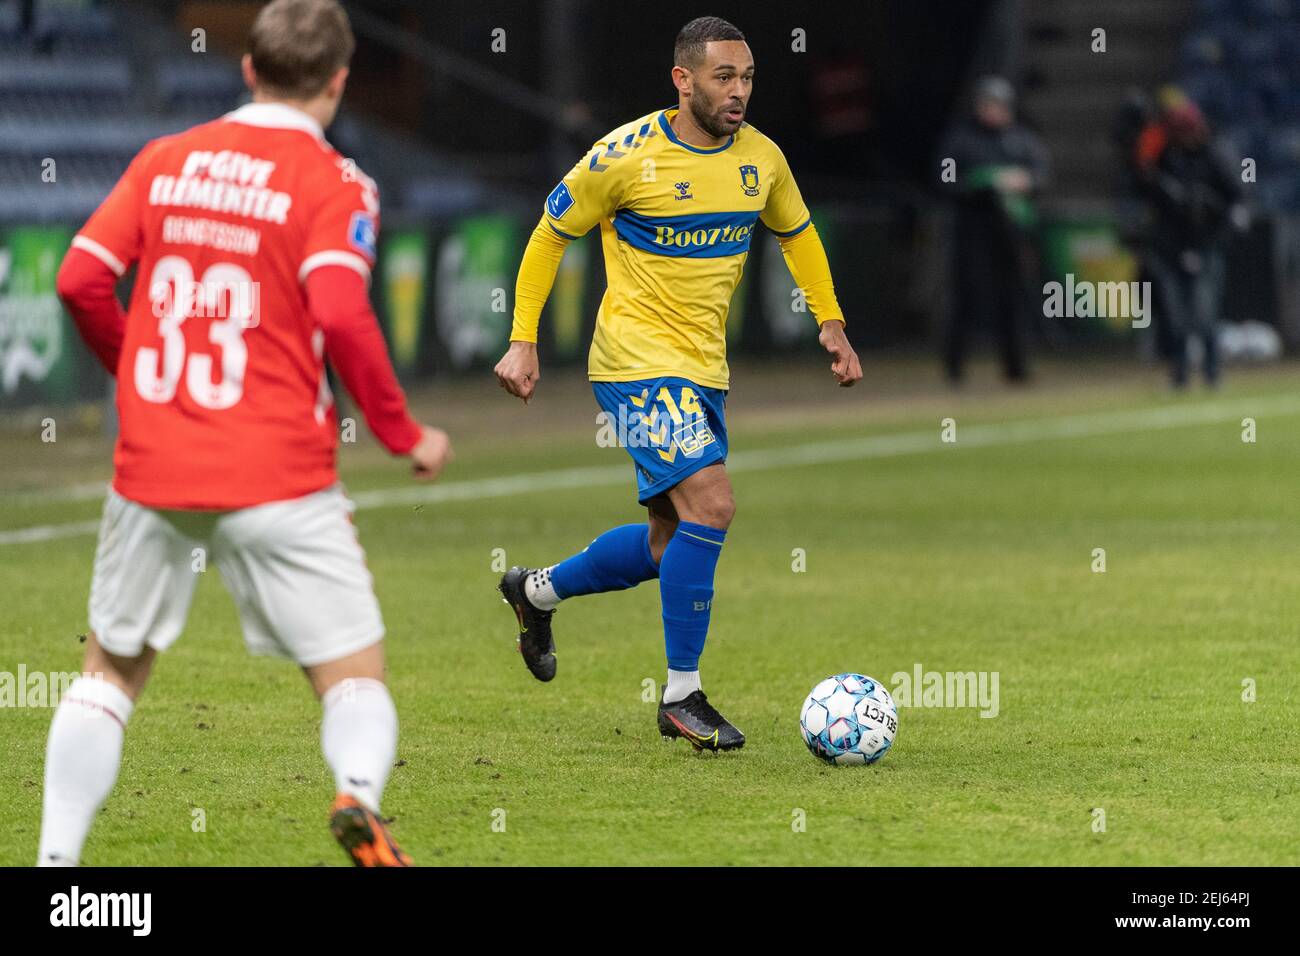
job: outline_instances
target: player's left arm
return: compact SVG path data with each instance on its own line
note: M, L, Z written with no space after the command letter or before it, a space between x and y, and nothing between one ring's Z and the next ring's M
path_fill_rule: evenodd
M783 155L779 154L778 166L761 219L777 238L789 270L820 327L819 341L832 358L832 372L839 386L849 387L863 377L860 362L845 333L845 320L836 297L827 254Z
M379 198L374 182L351 166L338 166L347 175L342 181L326 180L312 192L321 199L309 223L298 277L304 291L308 309L324 336L324 350L346 388L360 408L372 433L393 454L411 458L415 477L434 480L451 457L450 441L443 431L415 421L396 376L378 320L369 301L368 290L371 272L376 260L379 223Z

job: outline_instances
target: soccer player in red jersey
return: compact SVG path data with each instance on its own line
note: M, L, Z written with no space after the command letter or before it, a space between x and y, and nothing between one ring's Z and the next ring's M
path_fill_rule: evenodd
M212 122L148 143L74 240L58 276L58 290L86 341L116 380L120 430L94 565L85 666L55 712L48 740L39 864L76 865L95 814L114 786L127 721L158 652L173 644L184 626L199 571L210 555L236 603L250 651L289 657L301 666L323 704L322 749L338 785L330 827L358 866L410 865L379 817L380 798L396 752L397 714L384 681L383 620L335 466L337 423L324 369L327 355L376 436L391 453L411 458L416 478L435 479L451 455L447 434L414 421L396 379L366 290L376 249L379 207L375 184L323 139L344 91L354 40L346 15L336 0L275 0L256 17L242 69L254 101ZM139 270L128 310L123 314L114 285L133 263Z

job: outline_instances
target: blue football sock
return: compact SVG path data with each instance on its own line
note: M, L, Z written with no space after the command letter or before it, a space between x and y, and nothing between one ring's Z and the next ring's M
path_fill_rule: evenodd
M725 537L726 531L695 523L682 521L667 546L660 563L659 574L666 648L669 668L678 671L695 671L705 644L709 623L715 571Z
M557 564L551 571L551 582L558 597L563 599L575 596L630 588L658 576L659 568L652 558L649 546L649 528L647 524L631 524L611 529L599 536L583 551Z

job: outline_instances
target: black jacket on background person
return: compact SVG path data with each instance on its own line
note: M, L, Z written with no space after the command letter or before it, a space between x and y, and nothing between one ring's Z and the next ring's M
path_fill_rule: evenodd
M1026 242L1037 224L1033 196L1043 187L1048 175L1047 155L1036 133L1014 122L998 129L972 120L955 129L943 154L955 161L956 180L950 187L955 203L954 240L954 301L944 345L944 367L951 382L961 380L972 331L979 327L995 330L1005 376L1014 382L1027 378L1024 336L1025 314L1032 301L1024 263ZM1022 170L1028 177L1027 191L1006 190L999 177L1009 169Z
M1151 202L1154 218L1151 239L1161 252L1177 255L1187 250L1204 252L1222 242L1229 228L1231 207L1241 200L1240 184L1230 165L1207 141L1189 146L1170 141L1164 148L1154 164L1139 180L1143 192Z
M1206 382L1213 386L1219 381L1218 331L1225 272L1224 249L1242 191L1234 169L1215 149L1198 111L1188 105L1167 124L1154 130L1157 136L1168 135L1158 153L1139 160L1136 180L1141 194L1148 200L1151 216L1145 264L1155 283L1174 387L1187 385L1191 360L1189 349L1192 339L1201 341L1201 367Z

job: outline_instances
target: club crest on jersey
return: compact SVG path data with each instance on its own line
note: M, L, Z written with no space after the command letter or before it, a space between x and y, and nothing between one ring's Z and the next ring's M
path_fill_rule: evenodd
M758 167L754 165L741 165L739 169L742 187L745 195L753 197L758 195L760 190Z
M368 213L357 211L352 214L348 232L348 240L350 245L368 258L373 259L376 255L376 244L377 238L374 217Z
M692 199L693 195L689 191L691 185L689 181L682 181L674 184L674 188L679 193L673 198L678 201Z

